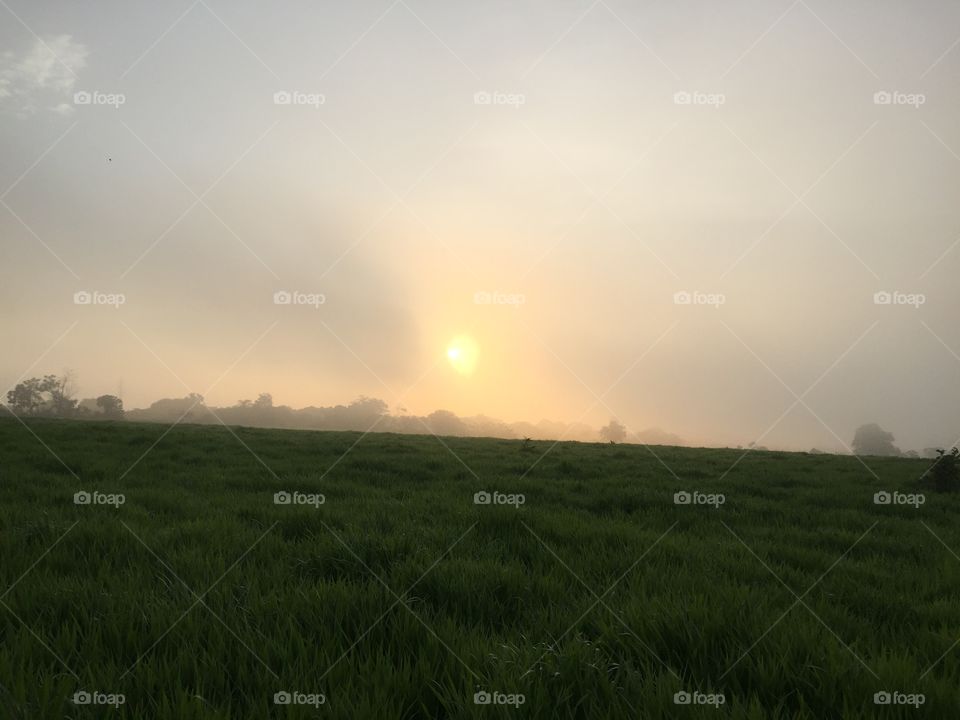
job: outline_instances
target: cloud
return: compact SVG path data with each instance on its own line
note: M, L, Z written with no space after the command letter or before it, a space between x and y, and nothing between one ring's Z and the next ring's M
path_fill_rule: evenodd
M0 56L0 105L10 107L18 114L25 116L34 114L43 106L60 114L69 114L73 109L72 105L63 100L70 100L78 72L85 66L88 53L86 46L73 40L72 35L60 35L38 40L23 56L9 51Z

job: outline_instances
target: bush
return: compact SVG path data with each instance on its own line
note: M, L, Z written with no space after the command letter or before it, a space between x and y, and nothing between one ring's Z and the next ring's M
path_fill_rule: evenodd
M939 492L952 492L960 489L960 461L960 450L954 446L950 451L937 450L937 457L934 463L928 471L932 479L933 488Z

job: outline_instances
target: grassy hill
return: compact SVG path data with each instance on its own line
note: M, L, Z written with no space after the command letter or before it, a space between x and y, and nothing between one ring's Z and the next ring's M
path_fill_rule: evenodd
M923 505L873 503L877 491L917 492L925 461L798 454L723 450L475 439L191 426L35 421L0 420L0 706L9 718L180 718L624 718L693 717L768 718L957 717L960 678L960 529L957 525L960 496L927 494ZM125 701L115 709L72 702L76 692L96 693L95 702ZM901 693L893 702L924 702L919 706L874 704L877 692ZM713 504L675 504L678 491ZM475 504L477 492L500 493L491 504ZM275 493L300 493L291 504L275 504ZM92 504L74 504L76 492L92 493ZM287 692L292 704L275 704L275 694Z

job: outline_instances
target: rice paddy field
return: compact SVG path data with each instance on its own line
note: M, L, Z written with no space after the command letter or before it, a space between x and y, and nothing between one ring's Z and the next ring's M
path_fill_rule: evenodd
M926 491L917 483L929 461L717 449L699 449L191 426L5 419L0 427L0 716L13 719L110 718L245 719L284 718L951 718L960 717L960 497Z

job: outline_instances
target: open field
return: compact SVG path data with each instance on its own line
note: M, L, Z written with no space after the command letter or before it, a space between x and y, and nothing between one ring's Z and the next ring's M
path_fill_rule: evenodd
M960 581L960 496L927 494L922 506L873 504L877 490L915 492L926 461L854 457L752 452L735 465L741 451L652 447L578 444L523 443L516 441L182 426L69 422L0 420L0 706L9 718L432 718L572 718L703 717L764 718L958 717L960 708ZM124 695L117 709L74 704L75 692ZM874 705L875 692L923 693L924 705ZM674 504L677 491L724 494L721 506ZM77 491L124 495L122 505L76 505ZM477 491L524 495L523 505L474 504ZM323 494L324 504L274 504L275 492ZM696 693L697 703L722 692L723 705L676 705L676 692ZM477 705L473 694L483 691L515 704ZM313 704L275 705L274 694L285 691Z

